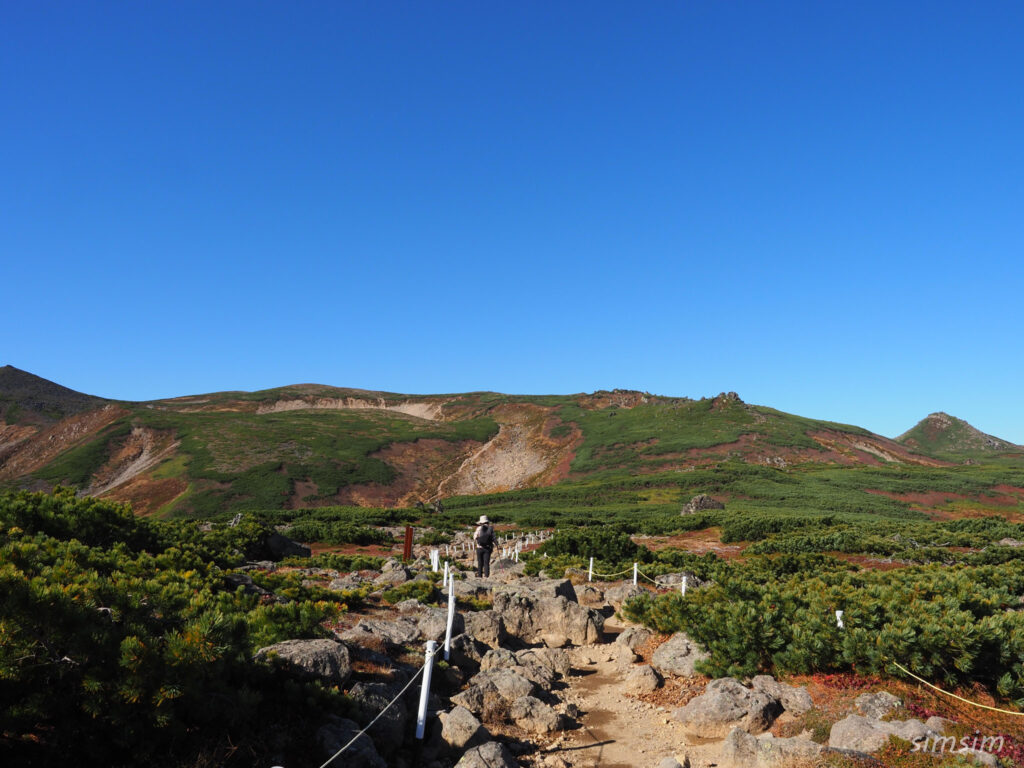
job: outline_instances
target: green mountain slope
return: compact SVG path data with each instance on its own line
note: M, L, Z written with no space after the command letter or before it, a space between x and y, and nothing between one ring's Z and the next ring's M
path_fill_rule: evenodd
M896 438L897 442L915 451L925 455L955 460L991 458L999 454L1020 453L1024 448L982 432L963 420L942 412L937 412L929 415L908 431Z

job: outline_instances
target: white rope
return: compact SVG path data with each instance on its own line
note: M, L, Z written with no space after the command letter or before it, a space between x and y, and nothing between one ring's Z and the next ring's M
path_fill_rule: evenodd
M380 717L394 704L395 704L423 671L427 663L432 663L434 658L430 657L424 664L412 677L402 690L381 711L369 724L360 731L346 744L324 763L319 768L325 768L350 747L375 724Z
M595 571L593 574L595 576L605 578L610 578L615 576L627 574L632 572L633 568L629 568L621 572L608 574L602 574Z

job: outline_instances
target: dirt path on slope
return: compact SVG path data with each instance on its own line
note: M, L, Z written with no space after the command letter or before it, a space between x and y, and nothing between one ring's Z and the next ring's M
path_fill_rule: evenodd
M681 724L671 718L672 712L683 703L655 705L626 694L623 682L631 668L620 668L607 644L580 649L590 657L591 663L575 663L568 690L562 695L565 701L576 705L581 711L580 728L569 732L544 751L539 765L581 768L655 768L665 757L673 757L683 766L688 755L692 768L714 765L720 743L704 745L690 744L683 733ZM624 627L610 619L605 626L606 633L612 641Z

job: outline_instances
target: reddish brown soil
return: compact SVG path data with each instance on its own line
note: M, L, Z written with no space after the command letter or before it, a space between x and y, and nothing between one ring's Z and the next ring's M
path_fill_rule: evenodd
M124 409L110 404L99 409L75 415L63 420L49 428L37 433L17 446L0 468L0 480L8 479L29 474L43 467L64 451L94 436L105 427L129 412Z
M130 503L135 514L150 515L164 505L172 501L187 490L188 484L180 478L155 479L145 475L138 475L115 489L104 497L117 501Z
M869 570L886 571L907 567L908 563L904 563L892 561L861 554L854 554L835 552L826 552L825 554L830 555L839 559Z
M656 551L670 547L682 549L699 554L712 552L725 559L735 559L741 555L746 545L742 544L725 544L721 542L721 530L717 526L701 530L687 532L673 536L656 536L640 538L634 537L635 542L651 550Z
M314 556L322 554L361 555L386 557L391 555L397 550L401 550L401 545L393 545L389 547L384 545L358 545L354 544L334 545L329 545L316 543L308 544Z

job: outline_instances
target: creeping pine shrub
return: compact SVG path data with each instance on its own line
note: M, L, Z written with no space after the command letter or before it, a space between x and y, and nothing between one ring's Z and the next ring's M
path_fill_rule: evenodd
M561 529L548 541L543 544L539 551L553 557L564 555L579 557L594 557L606 562L649 562L653 560L653 553L632 541L629 534L621 526L600 526L596 527Z
M432 601L437 593L436 585L430 580L413 580L387 590L382 595L384 600L390 604L395 604L404 600L412 598L422 603L427 603Z

